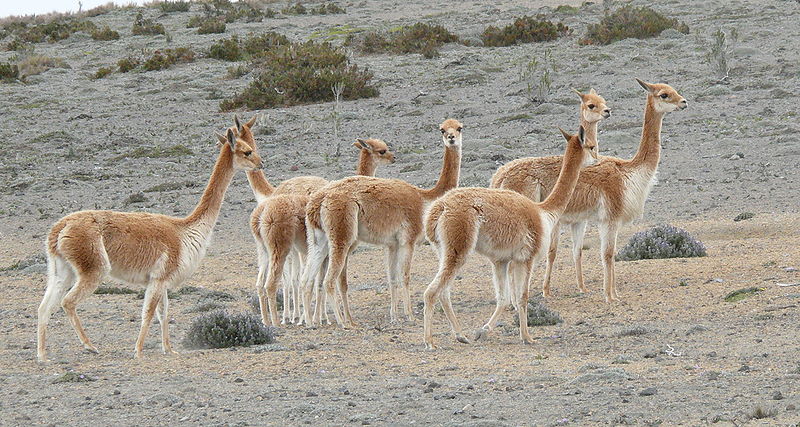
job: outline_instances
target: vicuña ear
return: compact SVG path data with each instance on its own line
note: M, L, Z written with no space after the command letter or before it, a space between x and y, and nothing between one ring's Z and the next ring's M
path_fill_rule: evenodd
M236 144L236 138L233 132L233 130L229 129L227 131L227 141L230 145L232 150L235 150Z
M584 98L584 94L579 91L578 90L573 88L572 90L582 99Z
M572 138L572 135L571 135L565 131L561 128L559 126L559 130L564 138L568 141Z
M597 95L597 93L594 88L590 88L589 94L596 95Z
M248 128L252 128L256 123L258 117L259 116L255 115L244 125Z
M578 135L579 141L582 146L584 145L584 138L585 134L584 127L580 125Z
M637 78L636 79L636 80L643 88L649 92L654 92L652 85L641 80Z
M239 118L237 113L234 117L234 122L237 129L241 134L242 128Z
M353 144L357 147L368 150L368 151L372 151L372 148L365 140L361 139L357 139L357 141Z
M228 141L225 136L220 134L216 133L216 135L218 139L217 146L220 147L228 142Z

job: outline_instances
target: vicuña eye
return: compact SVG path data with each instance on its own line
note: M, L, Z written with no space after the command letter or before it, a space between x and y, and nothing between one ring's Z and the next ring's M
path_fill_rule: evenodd
M381 150L380 149L379 154L384 155L386 152L386 150Z
M247 151L245 152L244 153L245 156L250 156L252 153L252 151Z
M462 127L458 127L457 130L459 132L463 131L462 130Z
M669 96L665 93L663 93L659 96L663 99L669 98L667 97Z
M441 133L444 134L445 133L445 129L440 129Z
M589 104L588 107L590 109L594 109L595 107L595 105L593 104Z

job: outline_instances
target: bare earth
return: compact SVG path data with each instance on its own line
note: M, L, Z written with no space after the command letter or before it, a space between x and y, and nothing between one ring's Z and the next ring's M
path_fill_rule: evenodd
M127 424L236 424L667 425L795 425L800 422L800 287L777 287L778 283L800 283L799 141L795 94L800 90L800 4L793 1L668 1L653 7L690 25L689 36L670 31L650 40L624 40L605 47L577 46L587 24L600 20L603 5L588 5L575 15L551 14L556 1L463 2L449 6L385 0L346 4L347 15L304 16L229 25L226 35L199 35L184 26L192 12L161 16L153 8L145 13L165 24L174 40L129 34L134 11L118 11L92 19L122 32L120 41L96 42L81 33L59 43L36 45L36 53L64 58L71 68L50 70L24 84L0 84L0 136L7 146L0 154L0 268L30 260L31 268L0 273L4 296L0 311L0 425ZM585 274L591 294L578 294L565 237L554 276L554 296L546 303L565 318L561 325L533 328L536 344L521 345L510 312L489 339L466 345L454 342L442 313L433 319L439 350L424 351L421 322L390 325L382 250L366 246L354 256L349 269L354 313L358 330L282 328L276 345L210 351L184 350L177 358L161 355L158 328L152 328L144 360L131 359L141 304L133 295L93 295L78 311L101 354L85 354L62 312L50 321L50 364L35 363L36 310L45 286L42 241L50 225L67 212L91 208L137 210L183 215L196 203L214 160L214 132L230 125L231 114L217 112L219 100L246 85L251 77L226 80L227 62L205 59L160 72L117 74L94 82L88 75L139 49L190 46L201 51L218 38L273 29L295 39L330 36L338 26L385 28L422 21L444 24L463 38L476 38L485 25L509 23L515 16L545 12L576 30L557 42L502 48L445 46L439 58L427 60L418 55L355 56L354 61L373 70L382 94L377 98L343 103L342 157L335 159L329 103L263 111L258 139L271 182L302 174L316 174L332 179L349 175L356 159L348 144L356 137L380 137L394 146L399 162L378 171L426 187L436 181L442 149L436 126L445 117L456 117L466 125L461 185L486 185L498 165L520 156L559 154L564 149L556 127L576 128L577 98L568 89L594 87L610 104L613 116L600 124L600 149L607 155L631 156L639 140L645 94L632 78L669 83L689 100L689 109L669 114L664 121L660 183L653 190L643 218L622 230L620 246L635 232L664 221L689 230L709 247L705 258L621 262L616 265L623 303L603 303L597 232L588 233ZM232 293L231 310L246 310L256 272L255 249L245 223L255 201L241 173L229 189L209 255L188 285ZM482 258L474 257L453 289L456 314L468 328L479 328L494 310L490 268ZM558 64L550 103L529 104L520 71L531 58L539 58L550 48ZM740 32L728 81L720 84L705 56L714 30L735 28ZM184 295L171 301L172 338L181 342L203 295ZM436 256L427 245L419 248L411 277L415 303L436 271ZM185 145L192 153L160 158L133 157L136 149ZM723 302L727 292L752 285L764 290L738 303ZM86 374L97 381L52 384L68 370ZM733 222L732 217L745 210L756 214L752 220ZM125 205L126 198L143 191L146 201ZM770 417L749 419L758 407ZM147 192L162 183L174 189ZM532 287L539 288L541 267ZM15 53L0 52L2 62Z

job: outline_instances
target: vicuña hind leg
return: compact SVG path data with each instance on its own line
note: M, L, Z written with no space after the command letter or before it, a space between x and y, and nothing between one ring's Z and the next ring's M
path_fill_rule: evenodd
M62 307L74 329L86 350L94 353L98 352L87 335L77 314L76 308L78 304L95 291L100 284L103 276L105 276L107 269L100 270L103 268L99 266L94 269L81 271L77 274L78 278L77 282L73 288L65 295L61 302Z
M435 349L432 337L432 320L433 312L436 300L439 299L442 303L444 311L445 302L439 297L451 283L460 267L457 263L453 263L443 267L429 285L424 293L424 308L423 317L424 341L427 349ZM461 342L469 342L465 339L462 341L459 337L464 337L461 333L460 326L456 320L452 311L447 316L453 333L457 340ZM452 307L448 305L447 310L452 310Z
M601 235L601 253L604 270L604 289L606 302L617 301L619 300L615 287L614 264L614 258L616 251L616 243L618 231L616 224L602 226L600 231Z
M339 327L347 327L344 321L344 317L337 304L336 289L347 258L347 254L352 241L345 244L340 243L336 244L330 243L328 266L323 283L327 296L330 307L333 309L336 320ZM346 290L345 293L340 295L341 300L343 306L347 306L348 303Z
M270 266L266 282L266 291L271 325L278 326L277 292L279 283L283 275L284 267L289 253L289 249L281 245L276 245L270 249ZM288 292L284 292L284 306L289 305ZM284 286L285 291L288 287Z
M414 254L414 242L410 242L399 248L398 257L399 266L402 270L403 298L405 313L408 321L415 322L415 318L411 301L410 282L410 271Z
M263 325L268 326L270 325L268 318L268 310L266 286L266 281L267 271L269 267L269 259L266 251L261 244L257 244L258 260L259 268L255 285L259 302L259 307L262 323Z
M572 244L572 250L577 282L580 292L589 292L584 283L582 271L582 254L584 238L586 230L587 222L583 221L571 224Z
M553 227L551 231L550 244L548 249L546 266L545 275L543 283L543 297L551 297L550 284L553 265L556 257L560 236L560 224L557 222Z
M394 323L398 321L397 311L398 299L397 294L399 287L399 273L398 246L395 244L387 246L386 252L386 259L387 277L388 281L387 285L390 295L390 322Z
M355 242L348 251L338 281L339 295L346 295L348 291L347 272L347 265L350 252L351 254L357 244ZM353 321L349 305L348 299L342 297L342 307L345 323L348 327L353 328L357 327L356 323Z
M161 327L162 343L162 350L164 354L178 354L178 352L173 350L170 343L168 308L169 310L168 293L166 286L163 291L157 308L156 315Z
M528 329L527 317L529 290L529 284L532 268L534 264L534 260L529 260L523 264L521 263L515 265L515 276L523 276L521 269L524 269L524 280L514 284L520 288L518 292L519 296L518 303L518 316L520 327L520 337L524 344L532 344L533 340Z
M306 266L303 271L302 277L303 307L303 317L300 323L305 323L306 327L311 327L315 325L311 309L314 289L317 285L317 277L323 271L322 267L327 257L327 243L323 234L316 237L315 242L309 246L309 253L308 251ZM310 233L315 231L308 230Z
M45 294L38 309L37 344L37 357L40 362L47 362L46 349L46 332L49 321L52 314L59 306L60 302L66 293L73 285L75 277L72 267L67 264L66 261L59 257L48 256L48 283Z

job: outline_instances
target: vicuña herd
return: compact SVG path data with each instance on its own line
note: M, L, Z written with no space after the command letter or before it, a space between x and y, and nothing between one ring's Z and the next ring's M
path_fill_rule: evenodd
M280 323L321 325L330 308L339 327L355 327L348 298L347 261L359 242L386 247L391 321L398 321L398 304L409 321L414 319L410 278L414 252L424 235L438 254L439 270L424 292L423 339L427 348L433 348L432 321L434 305L438 299L457 341L468 343L450 301L450 285L473 251L485 256L492 264L496 309L475 336L476 340L495 327L502 312L512 306L517 312L522 342L532 343L527 324L527 303L532 272L538 262L547 256L542 295L549 298L552 267L556 255L561 225L570 225L577 283L580 292L586 292L581 269L583 238L589 221L599 224L606 302L620 300L613 269L618 228L641 216L660 161L660 133L664 114L687 107L687 101L671 86L637 81L647 92L641 141L634 158L626 159L598 155L597 124L612 113L605 100L593 90L580 96L580 125L574 134L561 130L567 146L563 156L520 158L501 166L492 178L490 188L458 188L464 126L456 119L446 119L440 126L444 152L440 177L433 188L422 189L401 180L374 177L377 166L395 161L388 145L379 139L359 139L353 144L360 152L356 175L336 181L313 176L294 177L274 187L264 173L252 130L256 117L243 124L235 117L233 126L218 136L219 154L204 193L195 209L183 219L159 214L88 210L72 213L57 221L47 236L48 284L38 311L37 354L39 361L46 361L47 322L60 303L86 351L97 352L77 316L77 305L95 291L105 277L146 287L141 324L134 355L141 356L145 337L155 314L161 326L163 352L174 353L169 341L168 288L182 283L192 275L204 257L227 189L237 170L245 170L257 203L250 217L250 228L256 244L258 264L256 286L263 324L278 325L277 289L283 285L284 309Z

